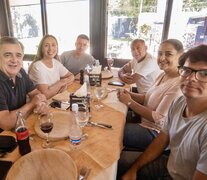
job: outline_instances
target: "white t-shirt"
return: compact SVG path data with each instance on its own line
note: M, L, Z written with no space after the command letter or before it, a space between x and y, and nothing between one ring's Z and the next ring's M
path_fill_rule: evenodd
M32 68L29 73L29 76L34 83L35 84L46 84L50 86L59 81L61 77L65 76L69 71L57 60L52 58L53 66L52 68L48 68L42 61L43 60L38 61L33 64Z
M139 93L144 93L148 91L148 90L154 83L159 74L162 72L157 64L157 63L156 59L149 54L147 54L145 58L145 59L138 63L136 59L133 59L131 62L131 68L133 69L134 73L136 73L142 76L142 78L137 81L136 84L137 88Z

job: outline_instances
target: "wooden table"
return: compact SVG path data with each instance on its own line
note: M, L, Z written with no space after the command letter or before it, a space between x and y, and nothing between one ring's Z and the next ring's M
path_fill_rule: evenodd
M116 179L116 166L122 149L123 131L125 123L125 119L127 108L124 104L120 103L116 95L116 91L114 91L109 93L107 97L101 102L105 105L99 112L93 105L97 102L92 102L91 107L91 121L97 122L101 122L112 125L114 129L105 129L97 127L90 127L86 126L83 131L88 134L88 138L82 142L80 147L76 150L72 150L68 139L53 142L53 148L59 149L67 152L77 165L78 169L82 166L86 166L91 169L88 179L95 179L99 180L104 179ZM37 115L31 114L26 121L30 134L33 134L32 139L30 142L33 151L40 149L42 149L41 145L44 140L37 136L34 130L34 125L37 120ZM0 159L5 160L9 160L14 162L21 157L18 151L18 147L6 157ZM69 88L68 91L72 93L76 91L80 86L79 81L76 80ZM118 80L117 73L118 72L114 71L114 77L111 79L103 80L103 85L109 88L118 88L114 86L108 86L108 81L114 79ZM5 131L1 134L7 134L15 136L15 134L9 131ZM60 111L62 110L50 109L54 112ZM129 88L129 86L125 86L124 88Z

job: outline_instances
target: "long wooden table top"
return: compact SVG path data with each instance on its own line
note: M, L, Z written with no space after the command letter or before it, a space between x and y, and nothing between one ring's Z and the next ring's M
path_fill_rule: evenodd
M97 127L90 127L88 126L84 127L83 132L88 134L88 138L81 142L81 144L79 148L75 150L72 150L69 140L67 139L60 140L53 142L53 148L62 150L66 152L73 159L76 164L79 170L81 166L85 166L91 169L88 179L97 179L98 175L103 171L109 167L118 160L122 149L123 129L124 129L126 112L127 112L127 107L120 102L119 101L116 96L116 91L111 91L108 95L105 100L101 101L105 106L98 112L94 105L97 102L92 102L91 107L91 121L104 123L112 125L114 127L111 129L105 129ZM40 149L42 149L41 144L46 140L39 137L36 133L34 129L35 124L38 119L38 115L34 114L31 114L26 121L27 126L32 137L30 141L31 146L33 151ZM18 151L18 147L11 153L6 156L0 160L9 160L14 162L21 157ZM68 92L72 93L76 91L80 86L79 80L75 80L73 84L69 87ZM115 71L112 79L103 80L103 85L112 88L118 88L114 86L108 86L108 81L113 80L119 80ZM1 134L7 134L15 136L15 134L10 131L5 131ZM60 112L61 110L51 108L51 113ZM129 86L126 86L122 88L129 88ZM70 113L70 111L67 112Z

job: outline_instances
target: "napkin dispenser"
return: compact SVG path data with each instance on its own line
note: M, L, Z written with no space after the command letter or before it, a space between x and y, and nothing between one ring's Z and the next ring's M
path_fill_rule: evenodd
M70 93L70 110L72 110L72 105L73 103L77 103L79 107L83 107L87 106L87 107L90 112L90 95L89 94L86 96L79 97L75 95L74 94L73 92L71 95Z
M99 74L89 74L89 82L91 86L93 86L97 84L100 84L101 86L102 81L102 77L101 73Z
M94 66L93 69L89 74L89 82L91 86L95 86L93 85L100 84L101 86L102 79L101 68L103 67L100 65L96 66Z

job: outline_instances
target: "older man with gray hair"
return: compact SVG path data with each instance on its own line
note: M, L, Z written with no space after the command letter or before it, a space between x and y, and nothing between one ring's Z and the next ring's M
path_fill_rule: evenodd
M0 40L0 99L0 131L5 130L9 130L14 128L17 120L16 115L16 111L21 111L25 119L33 110L37 113L46 113L48 110L47 102L46 101L46 97L37 90L22 67L24 52L24 48L21 42L19 42L16 38L10 37L2 37ZM27 96L31 99L26 103Z

